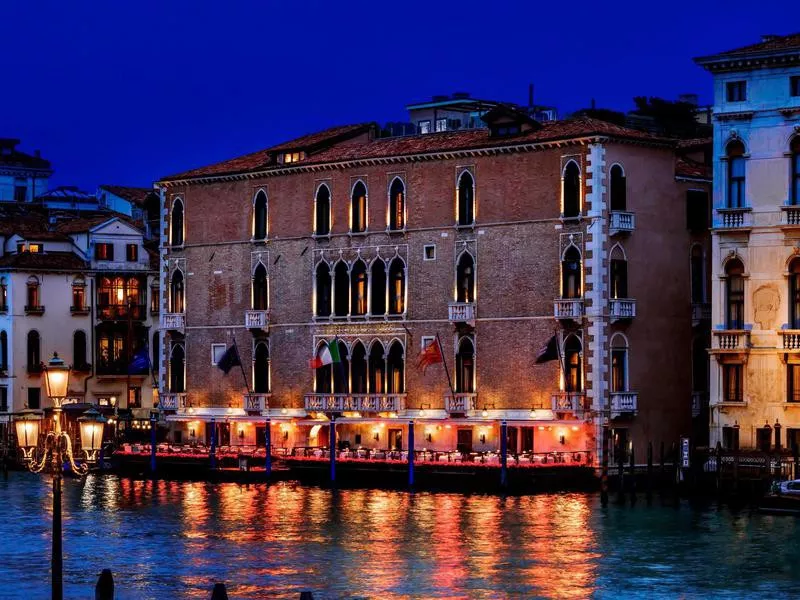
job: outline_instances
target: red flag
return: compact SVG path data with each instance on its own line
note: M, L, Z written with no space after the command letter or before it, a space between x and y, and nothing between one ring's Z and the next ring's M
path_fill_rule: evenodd
M423 351L421 352L417 366L422 372L424 374L428 366L437 363L443 362L443 358L440 346L439 345L438 340L434 339L431 343L427 345Z

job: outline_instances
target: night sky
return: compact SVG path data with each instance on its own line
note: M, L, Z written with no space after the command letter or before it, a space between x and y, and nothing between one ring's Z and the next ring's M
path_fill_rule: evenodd
M679 93L698 93L702 104L710 102L711 77L692 62L693 57L757 42L762 34L788 34L800 29L800 3L793 1L527 2L427 1L312 2L226 1L44 2L5 0L2 8L3 82L0 95L0 137L21 138L24 152L39 148L56 170L50 185L77 185L92 192L100 183L147 186L162 176L252 151L328 126L355 122L405 120L405 104L456 91L470 91L472 96L525 103L529 82L534 82L537 103L557 105L561 115L588 106L593 96L600 107L628 110L637 94L675 99Z

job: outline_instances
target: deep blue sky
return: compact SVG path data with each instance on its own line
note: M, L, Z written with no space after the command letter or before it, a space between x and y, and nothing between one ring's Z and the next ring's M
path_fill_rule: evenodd
M537 102L557 105L562 114L588 105L593 96L601 107L628 109L635 95L655 95L673 99L681 92L699 93L702 102L710 102L711 77L693 64L692 57L756 42L765 33L785 34L800 30L800 3L792 0L751 2L735 1L586 2L420 1L315 2L254 0L93 2L5 0L2 11L3 83L0 95L0 137L20 137L24 151L39 148L57 170L50 185L76 184L92 192L98 183L147 186L158 177L265 147L292 137L332 125L373 120L380 122L405 119L404 104L442 93L466 90L479 97L526 102L528 82L535 83Z

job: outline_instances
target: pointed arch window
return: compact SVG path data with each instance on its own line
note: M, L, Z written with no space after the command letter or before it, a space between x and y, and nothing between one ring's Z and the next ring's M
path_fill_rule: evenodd
M319 317L329 317L331 313L332 286L330 269L327 263L321 261L316 268L316 315Z
M745 156L745 148L741 141L736 140L731 142L727 145L726 152L728 161L727 180L727 208L745 208L746 169Z
M367 225L367 189L365 185L362 181L358 181L354 186L352 190L351 201L351 232L358 233L366 231Z
M367 281L367 272L365 263L361 260L357 260L352 267L350 278L351 284L351 307L350 311L352 315L361 316L367 314L367 294L368 290Z
M576 299L581 298L582 294L581 267L581 258L580 253L575 246L570 246L564 253L561 264L562 276L562 298L567 299Z
M27 370L30 372L39 372L41 368L41 342L39 333L34 330L30 330L27 335L26 357L27 365Z
M700 304L705 302L705 265L703 249L700 245L696 244L691 249L690 263L691 291L692 303Z
M331 230L331 195L330 190L326 184L321 184L317 190L315 198L315 225L314 234L320 236L329 235Z
M792 205L800 205L800 136L795 136L792 141L790 148L791 154L791 180L790 185L791 189L790 194L790 201Z
M268 309L268 282L266 268L263 263L259 262L254 272L252 283L252 306L253 310L261 310L263 311Z
M259 341L255 346L253 366L253 389L255 393L270 393L270 360L268 343L264 341Z
M795 259L790 263L789 276L789 328L792 329L800 329L800 259Z
M740 260L736 259L731 259L726 265L725 270L727 278L726 285L726 328L730 330L740 330L744 328L744 268Z
M263 190L259 190L254 199L254 214L253 237L256 240L264 240L267 236L267 199L266 194Z
M4 330L0 332L0 371L8 371L8 339L7 332Z
M370 314L377 316L383 316L386 312L386 296L387 290L386 265L381 259L375 259L371 267L370 288L371 286L370 309Z
M170 283L170 312L175 313L181 313L185 312L184 276L181 270L177 269L173 274Z
M170 220L170 244L173 246L180 246L184 244L184 208L183 201L178 197L173 203Z
M582 345L577 336L572 335L567 338L564 344L564 390L568 392L582 392Z
M616 299L624 299L628 298L628 277L627 260L619 247L616 247L612 252L610 263L610 288L611 298Z
M464 171L459 177L457 191L457 224L460 226L469 226L474 224L475 216L475 183L472 175L468 171Z
M626 339L620 335L616 335L612 341L611 348L611 392L623 392L628 391L628 347Z
M475 389L475 352L473 340L469 337L464 337L459 342L455 361L456 367L456 389L455 391L459 393L474 393Z
M402 315L405 311L405 266L402 260L398 256L390 263L389 274L390 287L389 290L389 313L393 315Z
M621 165L615 164L610 171L610 211L627 211L627 196L626 179Z
M394 231L404 230L405 226L405 186L401 178L397 177L391 183L389 195L389 230Z
M369 391L370 394L382 394L386 393L386 386L385 375L386 371L385 348L378 342L374 342L370 350L368 363Z
M170 355L169 366L169 391L172 393L182 393L186 391L185 380L185 351L183 343L177 343L172 346Z
M580 171L578 166L574 161L570 160L564 169L563 180L563 217L568 218L578 217L580 214Z
M360 342L356 342L353 347L350 360L351 376L351 392L354 394L367 394L367 358L365 346Z
M334 312L335 316L347 316L349 313L349 302L350 298L349 281L349 274L347 264L343 261L338 261L334 269Z
M403 347L399 341L393 341L390 347L387 359L387 393L392 394L400 394L404 393L404 352Z
M73 338L73 368L78 371L85 371L88 365L87 360L87 341L86 334L83 330L74 331Z
M473 256L468 252L463 252L458 261L457 266L457 278L456 301L463 303L475 302L475 266Z

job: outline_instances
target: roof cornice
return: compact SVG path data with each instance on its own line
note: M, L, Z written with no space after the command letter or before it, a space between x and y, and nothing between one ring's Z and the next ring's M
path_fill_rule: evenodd
M739 71L750 70L763 67L779 67L800 64L800 50L792 49L793 50L755 52L736 55L717 55L694 58L695 63L711 72Z

